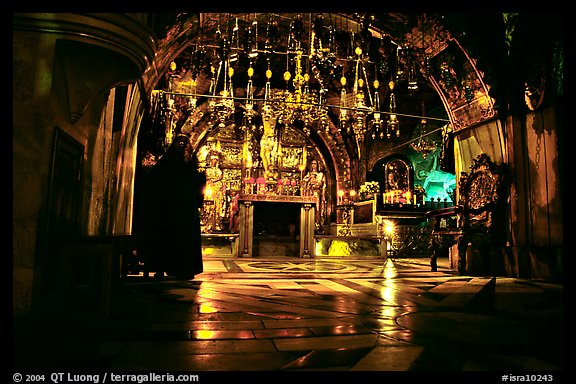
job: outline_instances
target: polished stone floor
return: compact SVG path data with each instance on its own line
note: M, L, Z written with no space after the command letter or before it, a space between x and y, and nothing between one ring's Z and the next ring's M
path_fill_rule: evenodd
M74 311L62 311L62 316L32 320L16 327L16 368L27 369L162 372L171 371L204 372L214 371L277 372L301 371L448 372L546 373L560 375L564 365L563 285L531 280L459 275L447 268L448 262L440 258L438 272L431 272L426 259L339 258L308 259L286 258L266 258L240 259L204 257L205 272L190 281L158 280L132 275L115 287L107 319L94 315L95 302L78 302ZM499 375L489 382L501 382Z

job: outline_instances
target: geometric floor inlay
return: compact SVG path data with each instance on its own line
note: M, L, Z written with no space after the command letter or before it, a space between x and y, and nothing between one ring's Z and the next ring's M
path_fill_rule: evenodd
M221 259L205 257L204 272L189 281L166 280L158 281L140 276L132 276L115 289L108 320L98 324L97 317L80 313L53 321L51 329L44 329L46 319L19 337L21 350L27 351L22 367L39 369L60 366L65 362L68 369L87 369L152 371L291 371L295 370L374 371L417 371L486 370L509 371L558 370L562 365L562 331L557 325L562 313L561 286L479 276L461 276L447 268L447 260L440 260L438 271L431 272L428 259L322 259L275 258ZM546 324L555 324L548 330Z

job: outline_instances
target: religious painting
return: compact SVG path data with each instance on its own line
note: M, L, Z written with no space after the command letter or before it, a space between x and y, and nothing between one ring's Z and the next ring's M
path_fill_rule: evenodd
M396 191L402 191L404 192L410 190L410 174L408 164L404 161L400 159L395 159L388 162L385 166L385 188L387 192Z
M406 161L395 157L384 164L384 187L383 200L384 204L416 204L415 196L413 196L413 175L411 165Z

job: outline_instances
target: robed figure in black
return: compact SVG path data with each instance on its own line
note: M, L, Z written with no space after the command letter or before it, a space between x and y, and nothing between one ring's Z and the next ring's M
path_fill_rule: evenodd
M193 152L189 137L180 133L158 161L150 173L147 210L149 214L145 241L148 245L150 271L156 270L156 277L162 277L165 273L178 279L193 279L195 275L203 272L201 241L200 215L199 210L203 203L203 194L206 181L205 173L199 171L197 159Z

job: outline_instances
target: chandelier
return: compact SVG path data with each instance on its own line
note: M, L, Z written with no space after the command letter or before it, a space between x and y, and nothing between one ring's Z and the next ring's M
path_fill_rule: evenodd
M427 155L437 149L436 143L428 139L428 134L426 127L427 123L426 119L422 119L420 123L420 135L418 139L410 144L411 148L417 152L421 153L423 159L426 159Z
M375 31L371 24L374 18L368 15L358 16L354 24L358 30L343 32L343 20L350 21L350 16L340 16L340 23L334 21L326 26L323 14L309 15L309 22L305 24L303 15L289 16L289 30L283 43L280 38L278 15L269 15L264 29L255 17L250 23L250 15L219 14L212 43L198 35L198 41L191 44L193 50L188 66L192 76L188 93L177 93L170 87L167 92L166 109L173 115L175 111L174 96L187 96L186 108L195 109L201 96L208 99L207 108L210 124L223 128L239 106L243 109L242 128L254 127L254 118L265 110L276 117L278 123L299 126L307 136L313 131L329 133L332 127L353 136L359 146L368 137L375 139L388 139L401 134L396 98L399 83L407 77L408 90L412 93L418 88L415 78L416 68L415 56L409 56L409 49L391 41L387 42L396 45L394 59L388 59L381 55L375 55L369 44L382 44L386 35ZM233 82L238 76L235 69L239 67L240 57L249 60L244 96L236 95ZM255 96L254 77L263 75L256 73L255 64L266 59L264 98ZM209 63L210 86L207 93L197 93L198 79L205 63ZM271 68L271 59L277 64L283 58L286 62L286 70L282 73L274 73ZM339 88L339 98L328 98L328 86ZM379 79L391 73L396 76L387 81L387 89L380 86ZM422 153L430 151L422 140L412 146ZM285 84L284 90L277 82L273 88L270 80L281 77ZM209 58L208 49L214 49L215 55ZM350 37L344 44L343 33ZM339 87L334 83L340 75ZM387 71L394 66L396 71Z
M295 54L295 73L293 79L291 74L288 70L284 72L283 77L288 85L292 79L293 92L288 89L279 91L265 96L265 104L271 105L274 112L278 118L279 123L287 123L291 125L301 121L303 131L309 135L314 124L319 122L319 129L329 129L328 108L321 96L311 91L309 83L310 79L310 74L302 74L302 60L303 50L298 50Z
M230 55L231 51L230 43L226 37L224 37L218 28L216 34L220 36L219 55L219 59L218 70L213 66L210 67L212 75L210 86L210 91L212 98L209 99L209 108L212 113L213 119L217 122L219 127L224 127L227 120L233 115L235 110L234 101L234 90L232 80L234 73L234 69L231 65L231 59ZM222 82L221 91L217 86Z
M420 122L420 130L418 139L410 144L410 147L417 152L421 153L423 159L426 159L427 155L435 150L437 147L436 143L429 139L429 134L431 134L427 132L427 120L423 117ZM422 113L424 116L425 110L425 105L423 100L422 102Z

